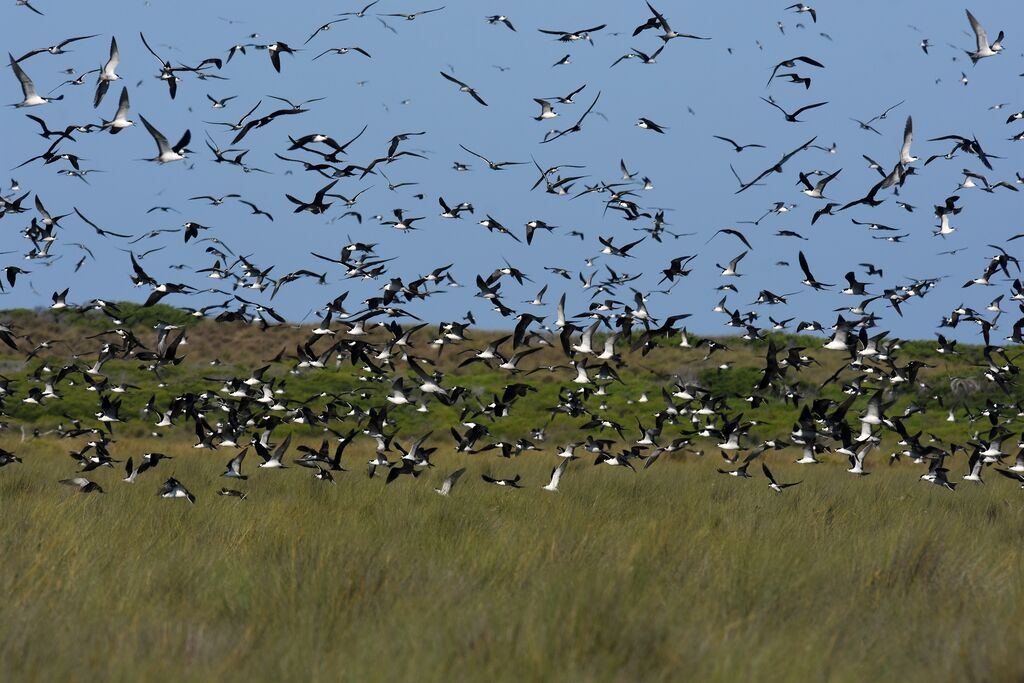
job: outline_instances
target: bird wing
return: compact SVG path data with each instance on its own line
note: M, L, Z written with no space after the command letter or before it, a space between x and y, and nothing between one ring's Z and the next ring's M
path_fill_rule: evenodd
M773 101L767 98L761 97L762 100L774 107L788 116L788 113L781 107Z
M980 51L989 47L987 33L977 20L969 10L965 10L967 18L976 37L976 42L977 50Z
M321 203L326 195L326 193L330 191L338 181L337 178L330 183L323 187L316 193L314 202Z
M805 56L801 56L794 59L793 61L800 61L820 68L824 68L823 64L809 57Z
M809 269L809 266L804 254L801 250L798 256L800 266L805 275L806 279L813 282L814 278Z
M578 120L574 126L579 126L583 121L586 117L593 109L601 95L601 92L599 91L594 100L588 108Z
M459 146L465 151L476 157L481 159L490 164L490 161L483 156L467 148L460 143Z
M179 153L187 146L190 141L191 137L191 132L187 129L179 141L172 150Z
M150 46L140 30L140 37L144 45L151 54L159 61L164 65L164 60L158 55L156 53Z
M794 118L804 111L819 107L828 104L828 102L819 102L799 108L793 114Z
M27 74L14 59L9 52L10 65L16 76L21 83L24 99L28 99L37 96L37 93L34 84Z
M246 447L228 463L229 469L237 474L241 474L241 466L249 448Z
M912 141L913 134L912 117L908 116L905 124L903 140L900 155L901 161L908 163Z
M557 467L552 470L549 486L553 488L557 488L561 478L569 462L569 459L564 459Z
M112 37L111 42L109 59L103 68L103 73L108 74L112 74L115 72L120 60L119 50L116 42L116 38Z
M469 86L463 82L456 78L440 70L440 75L451 82L455 83L461 87L469 88Z
M460 468L449 475L444 481L442 485L442 491L445 495L449 494L458 480L465 472L465 468Z
M119 105L114 119L120 119L126 116L130 107L128 91L126 85L122 90L119 101Z
M725 141L734 146L738 148L739 146L735 141L729 138L717 135L713 135L712 137L720 140Z
M148 122L148 121L145 117L140 115L140 118L147 130L154 139L158 147L158 155L163 155L165 152L170 151L170 146L165 136Z
M484 106L488 106L487 104L479 95L474 89L470 88L467 93L475 100L479 103Z

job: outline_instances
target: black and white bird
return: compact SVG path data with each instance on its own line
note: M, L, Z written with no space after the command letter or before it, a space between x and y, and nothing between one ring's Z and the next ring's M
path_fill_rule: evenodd
M486 474L482 474L481 477L484 482L493 484L497 486L511 488L523 488L520 484L521 477L517 474L513 479L507 479L493 478Z
M93 106L97 108L105 96L111 83L122 78L115 72L119 65L120 57L116 38L112 36L110 46L109 57L100 70L97 81L97 85L94 97Z
M104 120L101 127L107 129L111 134L115 134L126 128L135 125L133 121L127 118L128 111L130 106L127 87L123 87L121 92L118 107L113 118L108 121Z
M750 452L736 469L730 470L717 469L718 473L740 478L750 478L751 476L748 471L749 466L754 460L762 455L764 451L764 447L757 447ZM733 458L732 462L735 462L735 458Z
M768 467L766 463L762 462L762 469L765 476L769 481L769 488L779 494L781 494L785 488L792 487L802 482L796 482L779 484L775 479Z
M498 15L493 15L486 17L486 21L490 24L502 23L509 29L513 31L517 31L516 30L508 17L499 13Z
M346 47L336 47L325 50L313 58L314 61L328 54L341 55L345 55L351 52L356 52L368 58L372 58L369 52L362 48L357 46L348 46Z
M60 480L59 483L76 488L82 493L104 493L104 491L100 485L84 477L75 477L73 478Z
M605 28L607 24L602 24L597 26L581 30L569 31L542 29L537 29L543 34L558 36L559 42L575 42L581 40L585 40L593 44L591 34L599 31Z
M162 484L158 491L158 496L165 498L183 498L187 499L189 503L194 504L197 498L179 481L173 477L170 477Z
M71 50L63 50L65 46L78 41L90 39L95 37L99 34L92 34L94 35L78 36L69 38L47 47L31 50L17 59L19 63L37 54L46 53L53 55L60 55L72 52Z
M965 10L968 21L975 36L976 42L976 47L974 51L964 50L975 65L981 59L994 56L1003 50L1001 43L1004 37L1003 31L1000 31L995 41L990 44L988 38L987 32L969 10Z
M803 122L797 118L802 112L817 108L828 104L828 102L820 102L803 106L797 109L793 113L788 112L771 99L762 98L762 100L782 112L786 121L792 123L798 123Z
M852 474L860 476L865 476L871 474L864 469L867 454L874 448L874 443L868 441L848 455L850 467L846 471Z
M248 450L248 447L244 448L234 457L227 463L225 472L221 476L243 480L249 478L241 473L241 467Z
M186 130L179 141L172 147L165 136L151 124L147 120L145 116L139 116L147 130L153 138L157 146L158 150L157 156L147 160L158 162L162 164L183 160L188 152L187 146L191 139L191 134L190 130Z
M786 10L794 10L797 14L806 13L810 15L813 23L816 23L817 14L815 9L803 3L797 3L787 7Z
M442 71L441 70L440 75L449 81L459 86L459 90L469 95L480 104L484 106L488 106L486 102L482 99L475 89L456 78Z
M264 469L281 469L287 467L283 460L291 442L291 436L290 434L271 452L269 447L258 440L253 440L252 445L260 457L265 461L259 464L258 467Z
M647 118L641 117L637 123L637 127L647 130L651 130L658 133L664 134L665 130L664 127Z
M807 261L803 251L799 251L798 254L799 265L804 274L804 279L801 283L816 290L826 289L834 285L818 282L811 272Z
M912 117L908 116L905 123L903 141L900 152L900 163L904 165L908 165L919 159L917 157L912 156L910 152L913 138L913 124Z
M753 143L742 145L730 138L717 135L713 135L712 137L726 142L732 146L735 152L739 153L748 148L764 148L764 145Z
M550 102L543 99L534 98L534 101L541 107L541 111L539 115L533 118L537 121L547 120L548 119L555 118L559 115L554 110Z
M819 199L826 198L824 194L825 188L828 184L838 176L842 169L840 169L830 174L812 185L807 176L802 171L799 175L800 182L806 187L801 192L807 196L812 198Z
M774 78L780 68L797 68L797 64L798 62L819 68L825 68L823 64L812 58L805 56L798 56L793 58L781 61L774 66L770 78L767 80L769 85Z
M37 106L45 104L63 99L63 95L55 97L44 97L39 95L34 83L10 53L8 53L9 63L14 74L20 83L23 95L22 101L13 105L18 108Z
M281 54L295 54L298 50L292 48L283 42L277 41L264 46L267 51L271 59L272 65L276 72L281 73Z

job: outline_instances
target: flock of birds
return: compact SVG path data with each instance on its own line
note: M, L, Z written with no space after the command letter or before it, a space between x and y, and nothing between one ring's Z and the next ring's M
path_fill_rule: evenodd
M1006 466L1013 422L1024 413L1012 400L1020 371L1005 344L1024 344L1024 290L1018 258L999 245L964 287L1000 287L1002 292L981 310L958 304L940 323L936 351L955 356L957 341L944 336L961 325L977 325L986 360L979 373L989 398L970 423L987 422L957 444L907 429L907 419L936 409L935 390L918 373L927 363L900 357L901 343L879 327L883 305L896 316L941 285L937 277L884 286L882 269L864 262L842 275L846 285L820 281L802 249L797 254L805 288L852 297L833 324L770 316L766 327L757 311L726 303L752 245L742 229L729 227L713 233L741 243L745 250L720 267L719 302L714 308L743 339L764 343L762 377L746 396L730 396L679 377L662 386L660 406L635 430L619 423L604 401L619 388L624 348L642 355L667 344L704 349L706 361L727 348L727 342L690 337L683 323L690 314L649 311L650 296L667 294L690 275L697 254L668 257L654 288L643 292L633 284L644 275L623 272L638 245L666 247L685 235L670 231L665 209L646 207L641 196L654 182L621 162L621 177L589 183L582 165L499 160L460 144L477 162L455 162L455 171L504 171L533 166L532 188L567 200L591 196L642 237L598 236L604 271L547 266L545 277L591 296L586 310L569 312L564 292L550 313L547 284L526 300L511 300L508 289L533 282L528 272L509 263L474 278L474 297L508 321L509 334L481 341L473 312L431 328L412 311L417 302L461 286L448 263L414 277L401 276L373 241L349 241L336 254L313 250L309 264L288 273L214 236L213 227L187 220L181 227L134 234L102 227L77 206L61 214L46 207L61 203L13 183L0 197L0 219L17 224L30 245L22 266L6 265L0 290L22 287L65 247L82 253L75 272L92 256L91 243L67 241L72 221L129 252L131 284L150 290L144 307L223 293L226 301L185 309L198 319L266 328L291 324L271 303L282 288L303 281L324 286L330 278L379 283L377 294L352 306L345 288L329 297L303 343L244 375L228 377L206 391L181 393L161 407L152 397L143 413L159 431L182 425L195 432L196 449L236 449L221 476L234 483L247 480L246 455L254 450L260 471L284 468L291 462L334 484L346 448L359 437L375 440L376 452L367 465L370 478L386 469L385 484L423 473L440 443L433 430L410 441L400 436L403 411L429 412L434 402L459 409L460 423L448 426L458 454L496 451L508 458L544 448L544 425L513 440L495 440L490 432L537 389L526 379L537 373L561 387L549 418L574 421L581 438L556 448L557 464L543 489L556 492L570 463L583 456L622 469L650 468L662 455L695 450L697 439L711 440L728 464L717 471L743 479L756 459L770 488L779 493L798 482L778 482L762 458L769 451L796 446L803 466L819 463L826 452L847 458L851 475L868 475L866 459L888 433L900 444L892 456L927 466L920 479L951 491L957 487L946 465L961 451L967 463L962 481L981 482L987 467L1024 485L1024 449ZM127 37L156 59L155 76L167 87L166 110L173 111L179 89L228 82L232 61L265 52L273 72L286 73L303 59L373 59L373 46L327 46L330 29L341 23L375 19L397 35L397 22L445 21L446 7L386 12L375 1L311 27L300 48L252 35L220 55L183 63L158 52L146 36L100 36L71 36L7 59L22 96L14 105L44 141L38 154L15 167L55 164L61 174L87 182L91 170L74 150L81 136L137 135L129 87L123 81L120 49ZM389 191L415 192L415 182L392 182L388 173L428 154L412 146L426 131L397 132L377 154L354 160L349 151L367 129L348 137L333 131L278 134L284 122L297 125L321 97L264 108L262 96L243 114L206 131L206 158L189 149L192 132L135 115L153 142L155 164L213 163L248 173L270 173L246 160L256 136L290 172L308 179L308 191L278 199L294 212L364 222L359 199L369 188L341 193L340 181L383 181ZM167 323L158 324L155 341L139 339L115 302L98 298L74 304L67 286L52 293L50 308L97 312L111 320L95 351L61 360L56 340L31 339L11 324L0 324L0 341L25 358L26 380L0 379L0 405L19 401L22 411L60 400L62 387L83 383L98 394L97 409L52 430L61 437L86 439L72 455L81 471L60 482L85 493L104 491L90 473L115 466L113 434L122 421L121 394L146 388L111 383L102 366L113 359L141 363L157 386L184 357L179 348L189 330ZM811 137L747 181L738 178L737 194L782 178L818 204L810 225L853 208L867 212L889 201L912 213L899 192L930 166L957 160L986 170L965 169L957 193L936 199L936 236L950 236L967 190L1018 192L1024 176L996 180L994 165L1002 158L983 148L976 136L948 135L928 140L946 145L922 163L913 154L913 119L907 115L902 136L883 163L864 157L879 178L859 197L833 201L828 186L842 172L808 168L807 151L837 152ZM536 148L552 153L566 136L585 136L603 92L586 83L562 96L535 98L537 122L572 121L547 131ZM824 334L823 350L840 355L845 362L826 383L841 387L845 400L805 397L797 386L800 371L816 362L803 346L778 347L767 333L777 330ZM632 61L651 66L677 40L703 44L712 37L678 32L663 13L646 1L638 6L637 25L616 27L653 46L619 55L610 68ZM535 218L519 229L465 202L437 197L441 219L458 222L470 216L496 240L533 243L544 233L590 238ZM358 369L367 389L301 399L287 396L281 374L326 372L344 363ZM474 395L436 367L442 352L507 373L509 383L489 401ZM209 264L180 266L174 277L144 267L146 242L167 233L202 247ZM800 412L790 435L751 444L755 421L745 418L736 401L752 409L771 401L790 402ZM769 85L788 81L808 93L826 65L808 54L766 65ZM237 201L257 220L275 221L268 198L212 193L149 209L150 213L180 212L198 202L216 207ZM54 56L95 50L103 40L103 65L88 71L66 68L67 81L47 93ZM969 10L965 16L976 43L963 52L974 65L1004 55L1004 33L993 39ZM559 45L592 44L611 28L598 23L585 29L537 29ZM425 217L397 207L374 217L381 226L402 232L424 229ZM289 462L292 437L274 438L275 429L294 423L325 435L320 447L297 446ZM154 452L126 459L124 482L136 483L169 456ZM442 69L439 76L453 91L487 108L487 93ZM812 102L791 110L769 96L760 98L792 124L828 103ZM862 214L854 221L893 243L907 236ZM158 489L161 497L197 500L184 483L170 476ZM785 306L790 294L761 289L751 306ZM1004 340L995 336L1005 300L1019 315ZM496 30L520 32L525 27L506 14L481 17ZM799 2L785 8L803 22L825 20L814 7ZM545 348L561 350L564 362L537 366L529 356ZM245 97L206 95L212 111L234 109ZM645 115L635 125L655 135L670 135L670 128ZM901 102L856 125L870 134ZM436 493L448 497L465 470L448 473ZM895 415L896 396L909 391L922 398ZM789 212L794 205L779 200L756 222ZM522 479L482 477L487 484L520 489ZM762 146L715 135L737 153ZM74 103L80 123L53 124ZM230 289L188 283L185 270ZM15 453L0 449L0 468L22 462ZM15 0L27 12L46 17L38 2ZM221 495L245 498L246 491L224 486ZM777 238L807 239L793 230L779 230ZM1008 126L1024 120L1021 110L1007 117ZM552 66L570 64L571 51Z

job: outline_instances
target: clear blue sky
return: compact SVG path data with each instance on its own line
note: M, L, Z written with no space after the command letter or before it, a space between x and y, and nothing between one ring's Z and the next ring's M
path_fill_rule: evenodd
M375 243L394 274L407 280L453 261L455 278L465 286L411 307L424 320L454 319L472 307L484 327L509 326L473 295L475 273L489 273L507 259L536 280L522 287L504 283L505 302L517 307L547 282L551 304L566 290L573 312L585 309L590 293L541 269L558 265L577 271L601 249L596 236L615 236L616 245L641 237L593 194L572 201L528 190L536 178L532 164L494 173L459 149L459 143L495 159L585 165L586 182L617 181L619 158L656 185L637 199L645 207L668 208L669 230L697 235L640 244L633 259L600 258L596 265L645 276L636 285L649 292L674 256L697 254L692 273L667 296L651 296L652 314L692 313L691 331L722 334L722 317L710 310L718 298L716 261L723 264L745 248L726 234L704 243L720 227L740 227L753 243L728 304L746 311L760 289L796 293L788 307L758 307L766 326L768 315L834 322L833 309L851 302L837 292L815 293L801 285L796 250L803 248L819 281L842 282L842 274L869 260L885 270L885 286L903 285L908 277L947 277L927 298L907 304L903 320L877 304L883 327L902 337L931 337L940 317L961 301L980 309L1007 287L961 289L962 282L982 272L994 245L1021 231L1022 192L959 190L964 208L949 239L933 238L932 206L954 192L964 167L985 173L991 181L1015 179L1023 143L1008 141L1024 124L1004 125L1009 113L1022 110L1024 6L1011 2L973 3L972 9L993 37L1001 28L1008 33L1003 54L972 66L962 50L973 46L962 4L923 2L817 2L818 22L785 10L786 2L656 3L677 31L711 37L710 41L673 40L652 66L633 59L608 67L634 47L649 53L661 44L652 30L632 39L631 30L650 16L643 2L448 2L446 9L410 21L388 17L393 33L371 16L337 24L283 61L283 73L275 73L265 52L249 50L216 73L230 80L199 80L186 73L172 102L139 35L174 63L225 56L233 43L284 41L295 48L335 13L359 8L344 2L78 3L37 0L44 18L8 1L0 10L6 47L16 56L71 36L100 33L63 56L37 55L22 64L43 94L65 79L62 68L91 69L103 64L112 33L121 45L121 77L97 111L92 108L93 76L81 87L63 86L66 100L41 107L0 110L0 157L9 169L46 148L27 112L42 117L54 128L112 117L122 82L129 87L135 127L115 136L97 132L61 146L86 158L90 185L55 173L63 164L32 164L8 174L42 197L53 214L80 210L105 228L137 234L191 220L215 228L210 233L279 275L305 266L331 274L328 288L304 281L285 287L273 304L294 320L349 288L351 302L373 295L387 282L342 281L339 270L311 258L308 252L335 253L350 238ZM354 164L380 156L396 132L427 131L402 146L427 155L387 166L392 181L420 183L391 193L382 177L343 180L334 188L347 196L373 184L358 204L365 222L327 222L343 213L339 203L325 216L293 215L284 193L309 198L324 181L273 158L274 151L288 155L286 136L320 131L344 140L369 127L349 153ZM132 289L123 240L101 240L73 216L64 219L52 266L3 257L33 271L26 285L0 298L4 307L48 305L50 292L71 285L70 300L144 298L148 291ZM918 208L912 215L897 207L890 193L878 209L859 207L809 226L810 214L822 204L799 193L797 171L844 169L827 191L838 202L859 198L878 178L861 153L891 167L898 157L904 118L914 115L918 176L909 180L900 198ZM304 115L280 119L244 139L248 163L273 172L265 175L214 164L203 143L206 130L225 148L231 137L203 121L234 121L262 97L260 112L270 111L269 94L298 100L326 95ZM213 259L175 233L139 243L137 251L168 245L142 262L156 278L201 286L217 283L169 265L209 266ZM187 127L192 130L192 161L161 166L138 160L155 154L139 113L175 141ZM836 155L812 149L786 164L784 173L738 196L729 163L748 179L815 134L823 147L837 143ZM1002 157L989 172L973 156L921 165L950 146L925 139L952 133L977 136L989 153ZM531 248L488 233L475 222L487 212L522 236L524 222L537 217L560 227L554 234L540 233ZM773 63L798 55L811 55L827 68L798 67L814 81L809 91L780 79L765 87ZM533 122L538 109L531 98L564 94L586 82L588 88L552 122ZM235 203L211 208L186 197L237 192L276 216L273 224ZM570 126L599 90L604 94L582 132L546 145L538 144L546 130ZM425 218L410 235L377 226L373 217L398 207ZM474 203L478 216L452 222L438 218L437 197ZM560 43L536 29L578 29L606 23L593 42ZM879 241L849 218L889 224L910 235L901 245ZM18 233L31 214L4 218L0 249L28 251ZM770 95L789 110L814 102L830 102L792 125L758 98ZM428 10L443 3L382 0L370 13ZM476 88L490 106L482 107L437 74L447 69ZM881 135L859 129L850 117L866 120L903 99L907 100L876 125ZM17 81L8 67L0 80L5 104L21 99ZM777 200L799 205L791 212L748 226ZM355 45L370 52L372 60L353 53L310 60L326 48ZM91 246L97 256L73 276L77 240ZM735 154L713 134L768 146ZM167 298L167 303L192 306L224 299L216 295ZM634 126L641 115L669 128L664 136ZM224 110L211 110L207 96L239 96ZM483 20L507 12L518 32ZM774 237L779 228L798 231L810 241ZM145 213L154 205L174 205L182 214ZM451 170L455 160L473 163L469 174ZM570 228L585 232L585 243L566 236ZM969 246L956 256L936 256L939 251ZM924 37L933 44L928 56L918 47ZM571 65L550 66L569 52Z

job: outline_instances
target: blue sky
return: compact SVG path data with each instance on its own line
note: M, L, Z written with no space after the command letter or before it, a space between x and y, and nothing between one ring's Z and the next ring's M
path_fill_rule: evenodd
M76 208L107 229L138 234L191 220L278 275L300 268L323 269L308 252L335 253L350 239L378 243L377 250L406 281L452 261L454 276L463 286L410 308L431 321L457 318L471 308L484 327L509 327L474 294L473 278L510 262L530 275L536 283L502 285L507 304L517 307L548 282L551 303L565 290L573 312L586 308L591 293L543 271L544 265L587 271L584 260L599 253L598 235L626 243L642 236L592 194L574 200L528 191L537 177L531 164L496 173L458 148L460 143L495 160L584 165L585 182L618 181L620 159L656 186L637 199L644 208L665 207L670 230L694 236L641 243L631 259L600 257L595 265L644 276L635 286L650 292L672 257L697 254L692 273L669 294L650 296L652 314L692 313L691 331L722 334L722 316L711 312L721 279L716 268L746 248L726 234L705 242L720 227L739 227L753 244L728 305L748 310L759 289L795 293L788 307L759 307L761 317L816 319L829 326L850 297L804 288L795 255L803 248L819 281L836 282L863 261L885 269L884 286L903 284L910 278L945 277L928 296L905 306L902 320L876 304L885 328L902 337L931 337L939 318L961 301L980 309L1006 287L960 289L964 281L982 272L994 245L1023 230L1020 192L955 191L964 167L1010 182L1023 167L1014 136L1024 125L1005 125L1007 115L1024 108L1020 36L1024 7L1012 2L974 3L972 9L993 37L1002 28L1008 35L1003 54L972 66L962 50L973 45L962 4L920 2L817 2L818 22L785 10L786 2L657 3L675 30L711 37L709 41L672 40L652 66L630 60L608 67L633 47L650 53L662 43L651 30L632 39L631 30L650 16L643 2L449 2L444 10L409 21L387 18L396 35L371 16L339 23L302 46L318 25L355 6L337 2L108 4L38 1L43 18L8 2L0 10L6 46L16 56L74 35L101 34L61 56L37 55L22 64L43 94L67 78L60 70L97 68L105 59L111 34L120 43L122 77L97 111L91 107L93 84L63 87L64 101L26 110L4 107L2 158L8 169L46 148L27 112L42 117L54 128L112 117L122 82L129 87L134 121L142 114L173 140L190 128L192 161L159 166L139 160L154 155L154 144L140 124L114 137L97 131L61 148L83 156L90 186L37 162L9 173L57 214ZM149 291L132 289L124 241L100 240L74 216L64 219L52 266L3 257L32 271L29 282L0 298L5 307L46 305L52 291L71 285L70 300L144 298ZM363 225L340 217L340 204L325 216L292 213L284 193L309 198L325 181L273 158L274 151L288 156L286 135L322 132L347 140L367 124L367 132L349 149L352 164L382 155L392 134L426 130L402 145L429 157L392 163L385 170L392 181L420 183L391 192L382 176L341 180L334 190L349 195L372 185L359 201ZM827 193L840 203L862 196L878 178L861 157L863 153L890 167L898 158L904 118L913 114L919 175L909 180L899 198L918 208L907 214L890 195L878 209L856 208L808 225L820 202L799 194L797 171L844 169ZM225 148L231 138L203 121L234 121L260 99L269 112L271 94L298 100L326 95L304 115L280 119L244 139L248 163L272 172L260 175L213 163L203 143L206 130ZM217 74L229 79L201 81L185 73L174 102L156 77L159 65L140 43L139 31L170 61L189 63L225 55L234 43L283 41L304 51L283 57L282 74L275 74L263 50L237 56ZM378 293L387 280L347 282L327 263L328 287L302 282L285 287L272 303L295 320L350 288L350 303ZM167 245L142 263L158 279L204 286L217 283L169 266L207 267L214 259L173 233L134 245L138 251ZM989 172L972 156L920 166L950 146L925 139L953 133L978 137L988 152L1001 157ZM786 164L785 172L738 196L729 163L747 180L812 136L836 154L811 149ZM489 213L522 237L524 222L538 218L559 227L554 234L540 233L531 247L488 233L475 222ZM809 91L780 79L765 87L772 64L797 55L811 55L827 68L798 67L814 81ZM959 192L964 208L949 239L933 237L932 206ZM587 88L551 122L535 122L535 98L565 94L586 82ZM212 208L187 197L238 192L275 216L273 224L234 202ZM400 235L371 218L399 207L423 219L420 231ZM602 99L580 133L540 146L545 130L570 126L600 90ZM578 29L604 23L593 42L560 43L536 29ZM909 235L901 245L880 241L849 218L893 225ZM0 249L24 252L30 245L16 233L30 217L7 216ZM454 222L439 219L438 194L451 204L472 201L478 215ZM788 109L827 100L794 125L758 98L770 95ZM490 106L482 107L438 75L445 69L475 87ZM382 0L371 12L414 12L442 5ZM850 117L866 120L902 100L907 101L875 125L882 135L860 130ZM373 59L354 54L310 60L328 47L354 46L366 49ZM798 205L790 213L747 226L778 200ZM734 154L715 134L768 146ZM10 68L0 81L6 104L21 98ZM85 242L97 255L72 276L79 254L73 242ZM668 127L664 136L634 126L641 115ZM168 297L167 303L192 306L225 297ZM484 22L485 15L507 13L518 31ZM212 110L206 95L238 97L224 110ZM154 205L172 205L183 213L145 213ZM809 240L775 237L779 229L795 230ZM468 174L451 170L454 160L472 163ZM584 243L566 235L571 228L587 234ZM918 46L925 37L933 44L926 56ZM550 66L569 52L571 65ZM937 252L964 247L955 257Z

